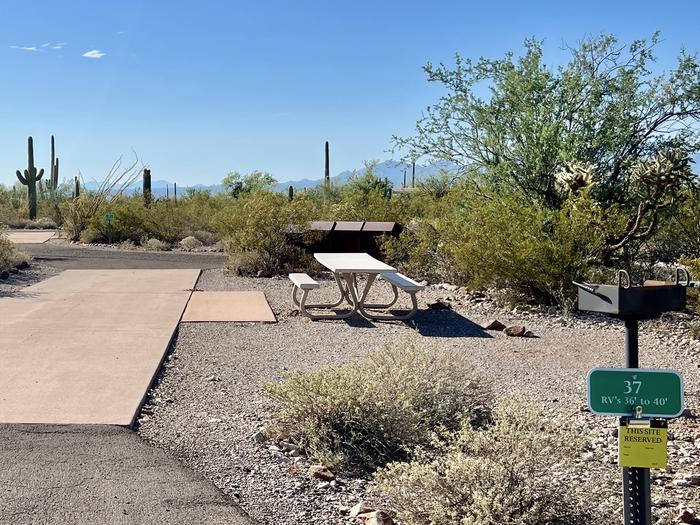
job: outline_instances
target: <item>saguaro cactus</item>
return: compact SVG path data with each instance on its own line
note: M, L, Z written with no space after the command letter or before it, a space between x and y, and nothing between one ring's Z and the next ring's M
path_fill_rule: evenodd
M78 198L80 195L80 181L78 177L76 176L74 180L74 198Z
M144 167L143 174L143 193L144 203L147 207L150 205L152 196L151 189L151 170Z
M49 190L54 193L58 188L59 166L59 159L55 155L55 140L53 134L51 137L51 164L50 171Z
M22 184L27 186L28 202L29 216L30 220L36 219L37 205L37 182L40 181L44 173L44 169L39 170L38 174L34 163L33 140L31 136L28 139L28 168L24 170L24 176L18 169L16 172L17 177Z
M292 185L291 184L288 188L288 197L289 201L292 201L294 197L294 189Z
M325 142L324 169L324 187L329 190L330 187L330 181L329 158L329 142L327 141Z

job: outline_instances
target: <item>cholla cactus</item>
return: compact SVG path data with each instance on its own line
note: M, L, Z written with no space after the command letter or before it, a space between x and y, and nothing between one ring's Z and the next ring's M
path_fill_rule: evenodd
M558 183L562 188L571 193L577 193L582 189L589 187L595 184L593 176L596 166L589 163L581 163L576 161L572 161L566 165L566 170L558 173L555 176Z
M677 148L658 153L650 159L638 161L632 168L631 173L633 180L653 190L656 194L661 195L668 188L678 187L681 183L690 181L693 176L690 166L691 160L688 154L682 150Z

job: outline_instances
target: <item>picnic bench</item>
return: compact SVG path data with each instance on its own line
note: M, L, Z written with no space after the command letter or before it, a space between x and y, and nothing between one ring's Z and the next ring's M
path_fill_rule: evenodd
M316 253L314 256L317 261L331 271L339 291L339 299L331 303L319 303L311 304L307 302L310 291L320 288L320 284L306 273L293 273L288 276L292 282L292 300L302 314L314 320L321 319L345 319L359 314L370 320L406 320L414 317L418 310L416 294L423 289L422 285L401 274L393 267L365 253ZM369 291L378 278L392 286L393 298L389 302L381 304L368 302ZM412 308L404 314L375 313L370 310L387 310L396 303L399 297L399 289L410 295ZM337 307L345 302L351 307L348 312L312 313L308 309L320 309L329 310ZM360 290L358 277L366 276L364 287ZM297 295L301 291L301 298Z

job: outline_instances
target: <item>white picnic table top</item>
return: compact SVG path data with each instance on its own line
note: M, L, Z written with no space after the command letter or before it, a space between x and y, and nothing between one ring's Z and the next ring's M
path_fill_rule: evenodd
M369 273L376 274L386 272L397 272L397 269L373 257L366 253L348 253L340 252L338 253L315 253L314 256L317 261L334 273Z

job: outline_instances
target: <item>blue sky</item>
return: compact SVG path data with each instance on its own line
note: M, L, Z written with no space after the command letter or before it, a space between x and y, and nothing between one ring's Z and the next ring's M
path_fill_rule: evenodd
M422 110L440 95L439 87L427 83L421 67L425 62L451 61L454 54L497 57L509 50L519 50L525 37L534 36L545 40L548 61L556 63L566 57L561 48L589 35L610 31L626 41L661 30L664 41L659 50L659 65L669 68L681 46L700 51L700 2L587 2L348 1L199 1L124 0L120 2L0 0L0 63L3 73L0 85L0 183L13 184L15 170L26 166L26 137L33 134L38 166L49 167L49 136L55 133L63 178L73 177L79 169L86 178L101 178L118 155L136 150L157 178L187 184L219 182L231 169L245 172L257 169L271 172L279 181L322 176L324 140L330 140L332 173L361 166L364 159L388 159L391 134L409 135Z

